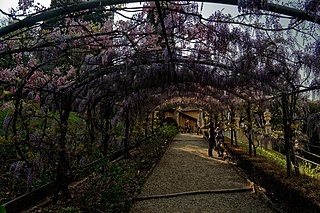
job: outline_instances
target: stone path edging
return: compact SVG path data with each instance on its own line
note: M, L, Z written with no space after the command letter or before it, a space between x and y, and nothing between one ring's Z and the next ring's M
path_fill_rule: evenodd
M283 213L283 211L274 204L271 200L265 193L265 189L260 186L249 179L245 172L240 168L236 166L237 165L229 162L230 165L232 165L234 170L243 178L247 181L247 183L248 187L252 188L253 192L257 194L260 199L264 202L274 211L278 213Z
M187 195L207 194L212 194L225 193L244 192L252 191L252 188L247 187L245 188L239 188L229 189L211 190L204 190L192 191L176 193L168 194L157 195L145 196L137 197L133 200L138 201L151 199L166 198L175 197Z

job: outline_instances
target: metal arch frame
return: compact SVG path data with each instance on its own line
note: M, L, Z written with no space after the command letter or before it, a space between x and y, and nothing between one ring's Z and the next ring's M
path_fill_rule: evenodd
M66 15L70 13L93 8L100 6L109 6L117 4L124 4L142 2L141 0L93 0L91 1L85 2L77 4L64 6L64 7L49 9L45 11L35 15L30 16L16 23L0 28L0 37L1 37L24 27L29 27L39 22L48 20L59 16ZM300 19L316 23L316 24L320 24L320 16L312 16L305 12L304 11L281 5L271 3L267 3L267 11L273 12L286 15ZM196 2L217 3L222 4L237 5L238 0L196 0ZM170 0L157 0L162 1L170 2Z

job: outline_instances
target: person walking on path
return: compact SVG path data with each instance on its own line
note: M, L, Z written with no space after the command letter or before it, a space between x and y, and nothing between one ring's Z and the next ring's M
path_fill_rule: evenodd
M216 148L218 153L218 157L223 157L223 151L224 151L222 147L222 146L224 142L223 128L223 124L222 123L218 123L218 125L215 131L216 133L216 139L217 143Z
M197 130L197 135L201 134L200 133L200 123L201 122L197 121L196 132Z
M210 123L209 130L209 142L208 155L209 157L213 157L213 149L215 148L216 144L216 133L214 128L213 123Z

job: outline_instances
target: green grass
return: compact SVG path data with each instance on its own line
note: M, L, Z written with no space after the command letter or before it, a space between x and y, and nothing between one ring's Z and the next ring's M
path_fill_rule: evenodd
M308 162L307 162L304 164L299 166L300 171L301 173L311 177L313 178L320 179L320 166L315 166L315 165Z
M257 150L257 154L259 154L259 155L267 157L267 158L272 160L276 162L278 164L284 167L285 169L286 165L286 159L285 155L282 154L276 151L272 150L266 150L262 148L258 147Z
M278 165L283 166L281 167L286 168L286 156L276 151L272 150L266 150L262 148L258 147L256 151L257 151L257 155L266 157L268 159L274 162ZM307 176L319 179L320 177L320 168L319 166L315 166L307 162L308 163L302 164L300 162L299 167L300 173L303 174L307 175ZM249 146L247 142L242 141L238 141L238 146L247 150Z
M279 165L285 168L286 166L286 159L285 155L282 154L276 151L272 150L266 150L262 148L258 147L256 151L258 156L263 156L273 161ZM247 150L248 150L249 146L247 142L242 141L238 141L238 146Z

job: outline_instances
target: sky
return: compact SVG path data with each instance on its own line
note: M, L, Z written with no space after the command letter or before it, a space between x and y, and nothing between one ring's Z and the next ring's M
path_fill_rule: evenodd
M238 7L234 5L223 4L209 3L203 3L202 12L203 17L207 18L216 11L219 10L223 12L224 13L228 13L232 15L233 16L235 16L239 14L238 9ZM9 12L11 8L17 8L18 6L18 1L20 0L0 0L0 9L6 12ZM49 7L51 3L51 0L35 0L33 1L41 3L44 7ZM271 2L276 2L279 4L290 1L291 0L268 0ZM121 12L125 14L123 15L129 16L133 14L131 13L126 14L126 12ZM139 3L134 3L129 5L136 5L137 6L141 4ZM115 17L116 21L118 18L120 19L124 18L119 16L119 17ZM2 17L5 17L0 13L0 22ZM287 20L282 20L285 25ZM199 10L201 6L201 3L199 3ZM128 8L130 6L128 5L127 5Z
M18 5L18 0L1 0L0 3L0 9L1 9L5 12L9 12L11 8L16 8ZM35 2L39 2L44 6L48 7L50 5L51 1L52 0L35 0Z
M224 8L224 12L233 14L237 14L238 13L237 6L233 6L218 4L213 4L207 3L203 8L203 12L205 16L214 13L215 10L220 10ZM5 10L3 11L7 12L11 9L9 8L16 8L18 5L18 0L0 0L0 9ZM39 2L44 6L49 7L51 0L35 0L35 2ZM283 2L287 2L289 0L274 0L280 4ZM273 2L273 0L269 1L272 2Z
M232 6L226 5L205 3L203 7L203 14L206 18L207 17L213 13L216 11L214 10L221 10L225 7L224 12L234 14L238 13L237 7L236 6ZM0 9L1 9L5 12L9 12L11 8L16 8L18 5L18 0L0 0ZM35 0L35 2L39 2L40 3L44 6L49 7L51 2L51 0ZM0 16L1 18L1 13Z

